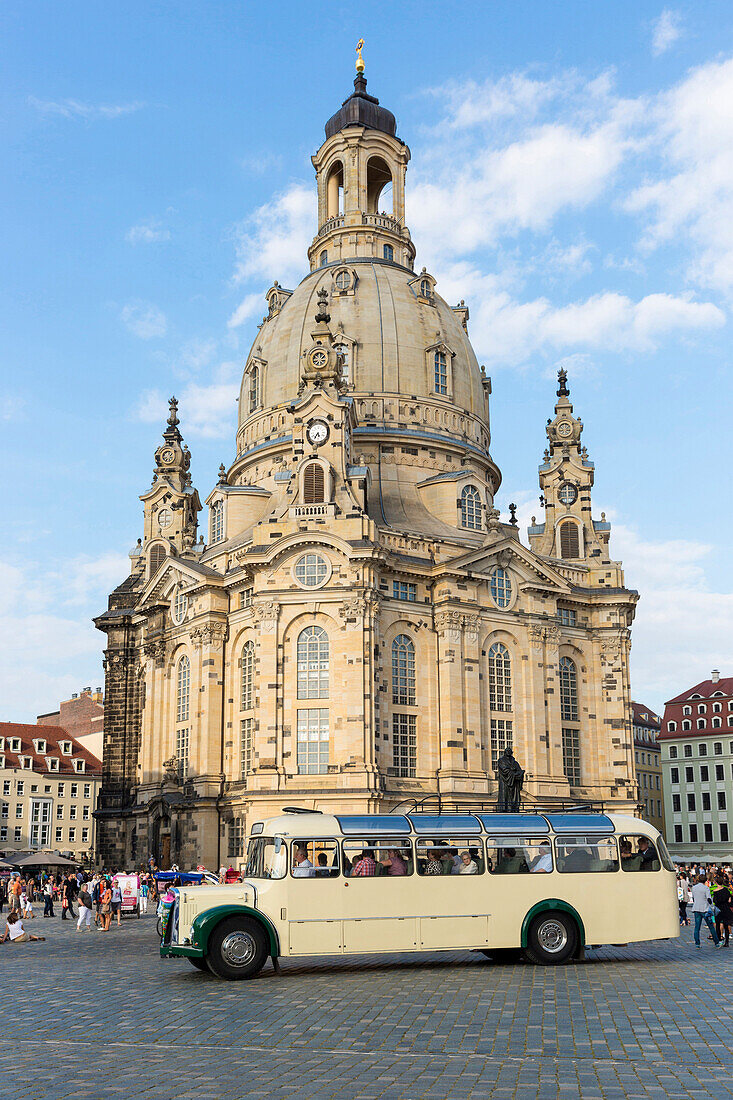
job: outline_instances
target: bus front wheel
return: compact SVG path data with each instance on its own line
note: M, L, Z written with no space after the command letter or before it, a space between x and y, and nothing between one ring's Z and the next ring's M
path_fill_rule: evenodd
M205 958L201 957L188 956L188 960L192 966L202 972L209 973L209 968Z
M549 911L537 915L532 921L528 930L526 955L532 962L542 965L560 965L572 958L577 951L578 934L576 925L572 918L563 912Z
M246 917L231 917L217 925L209 939L207 954L207 961L210 969L216 976L228 980L241 980L253 977L262 969L268 956L268 945L264 930L256 921Z

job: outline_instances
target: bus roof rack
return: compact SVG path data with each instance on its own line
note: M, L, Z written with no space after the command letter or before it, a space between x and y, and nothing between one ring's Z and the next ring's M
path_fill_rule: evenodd
M323 811L315 809L295 806L289 806L281 808L284 814L322 814Z
M416 814L425 813L430 814L483 813L494 813L498 812L496 799L446 798L438 794L430 794L421 799L413 798L406 799L390 810L390 814ZM522 805L516 816L552 813L605 813L606 809L603 801L585 801L557 798L535 803Z

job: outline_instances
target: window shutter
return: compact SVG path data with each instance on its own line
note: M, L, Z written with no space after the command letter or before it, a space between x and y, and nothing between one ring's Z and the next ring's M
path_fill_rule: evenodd
M561 557L565 559L577 558L580 556L579 549L579 537L577 524L571 521L566 521L560 525L560 547Z
M316 463L309 463L306 467L304 474L304 504L315 504L324 502L325 486L324 472L322 467Z

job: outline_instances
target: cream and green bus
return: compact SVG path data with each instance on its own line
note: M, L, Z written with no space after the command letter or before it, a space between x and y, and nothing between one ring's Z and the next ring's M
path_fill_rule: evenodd
M677 937L680 931L674 866L659 831L638 818L597 813L424 813L348 816L293 810L252 826L243 881L229 886L177 888L161 942L161 957L185 956L194 966L228 980L254 977L271 958L387 953L477 950L499 962L523 956L532 963L552 965L583 957L584 948Z

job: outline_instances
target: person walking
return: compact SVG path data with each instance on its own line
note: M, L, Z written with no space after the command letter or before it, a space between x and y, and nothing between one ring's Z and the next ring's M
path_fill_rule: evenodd
M700 950L700 930L703 920L709 929L714 943L717 948L721 948L722 944L717 934L713 918L711 893L704 875L700 875L692 888L692 900L694 923L694 939L696 948Z
M733 891L722 871L718 871L711 889L713 905L718 910L715 922L716 926L716 931L720 940L724 940L725 947L729 947L730 934L733 923Z
M111 922L111 913L112 891L108 880L103 880L101 887L101 901L102 931L109 931Z
M90 883L83 883L79 895L79 914L77 922L77 932L81 930L86 926L86 930L91 931L92 908L92 899L89 890Z
M111 907L111 914L116 915L118 928L121 924L121 911L122 895L118 880L114 879L112 884Z
M139 901L140 913L143 914L143 913L147 914L148 897L149 889L147 881L143 880L140 887Z
M43 917L46 918L55 916L53 908L53 884L50 878L46 880L43 888L44 904L44 910Z

